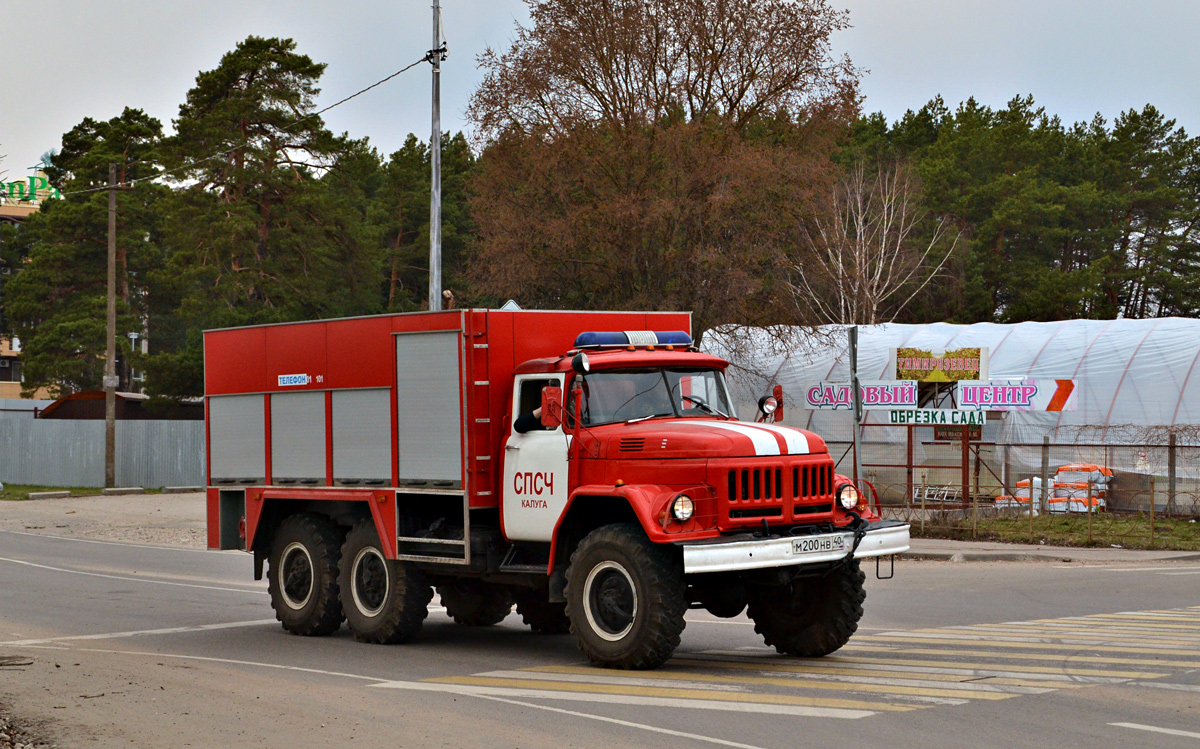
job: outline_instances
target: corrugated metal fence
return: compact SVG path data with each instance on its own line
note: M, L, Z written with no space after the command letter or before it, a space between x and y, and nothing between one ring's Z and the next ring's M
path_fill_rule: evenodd
M102 487L104 483L104 422L89 420L49 420L0 419L0 482L25 485ZM204 482L204 423L200 421L119 421L116 425L116 482L118 486L139 486L151 488L166 486L202 486Z

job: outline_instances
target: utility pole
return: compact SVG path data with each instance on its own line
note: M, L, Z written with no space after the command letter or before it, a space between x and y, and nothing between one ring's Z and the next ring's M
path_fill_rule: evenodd
M441 12L439 0L433 0L433 43L429 56L432 67L432 128L430 145L431 163L430 255L429 290L428 307L430 311L442 310L442 285L441 262L442 229L441 222L441 156L440 107L440 61L444 58L445 48L441 41Z
M854 429L853 437L854 449L854 480L860 480L862 463L861 456L861 447L862 402L858 376L858 326L851 326L848 332L849 343L850 377L851 389L853 396L853 407Z
M116 294L116 194L118 190L129 190L133 187L118 187L117 182L117 165L110 162L108 190L109 195L107 252L106 355L105 367L102 385L105 391L105 487L110 488L115 487L115 395L119 380L116 374Z
M105 486L109 488L115 487L115 393L117 385L117 378L115 372L115 335L116 323L115 296L116 274L116 164L109 163L109 189L107 263L106 347L106 358L103 382L105 393Z
M0 221L0 287L3 283L3 258L2 254L3 240L3 229L4 223ZM0 203L4 203L7 198L7 187L0 183ZM0 332L3 331L2 296L0 296Z

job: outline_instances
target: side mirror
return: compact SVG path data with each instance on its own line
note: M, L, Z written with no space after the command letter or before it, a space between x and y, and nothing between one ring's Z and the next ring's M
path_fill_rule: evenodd
M760 414L759 423L768 421L777 422L781 421L783 417L783 393L781 385L776 385L773 390L773 394L768 396L764 396L758 400L758 407Z
M541 394L541 425L548 429L557 429L563 422L563 395L562 388L549 386L542 389Z

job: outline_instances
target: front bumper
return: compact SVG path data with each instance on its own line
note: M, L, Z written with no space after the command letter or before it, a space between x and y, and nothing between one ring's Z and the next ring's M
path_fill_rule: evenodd
M746 540L718 539L702 542L682 543L685 574L733 571L831 562L844 558L853 545L854 533L849 531L806 536L787 536L760 538L745 536ZM909 525L898 521L874 521L869 524L866 534L855 553L855 558L879 557L906 552L909 548Z

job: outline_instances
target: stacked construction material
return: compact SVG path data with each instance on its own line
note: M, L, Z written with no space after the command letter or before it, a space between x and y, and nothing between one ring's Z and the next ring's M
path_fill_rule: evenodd
M1039 476L1017 482L1013 495L1003 495L996 497L994 506L998 509L1027 511L1033 498L1033 511L1035 515L1039 513L1039 509L1042 504L1042 480Z
M1074 463L1058 467L1052 484L1049 508L1051 513L1085 513L1089 511L1101 511L1106 509L1106 500L1108 488L1112 478L1112 471L1106 467L1093 464Z
M1049 485L1049 493L1046 505L1050 513L1055 514L1096 512L1106 510L1106 497L1112 478L1112 471L1106 467L1093 464L1072 463L1058 467ZM999 509L1027 511L1033 497L1033 514L1039 514L1042 504L1042 481L1040 477L1033 478L1017 482L1013 495L996 496L995 507Z

